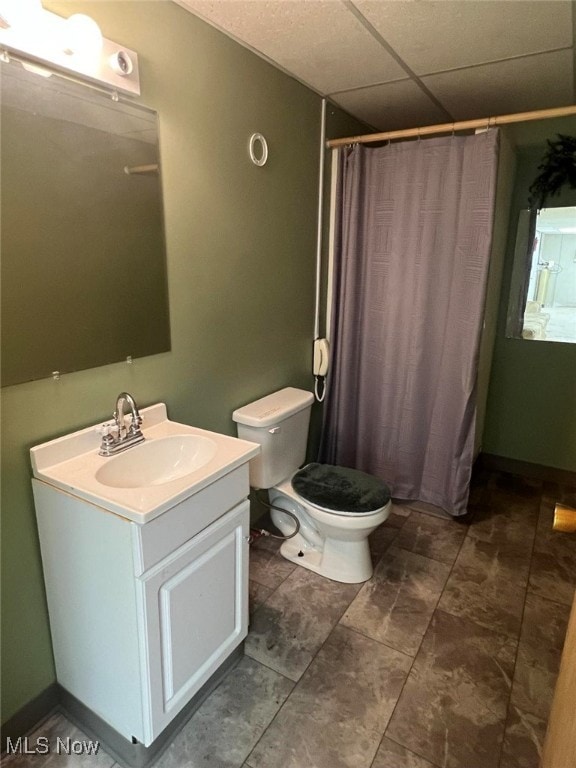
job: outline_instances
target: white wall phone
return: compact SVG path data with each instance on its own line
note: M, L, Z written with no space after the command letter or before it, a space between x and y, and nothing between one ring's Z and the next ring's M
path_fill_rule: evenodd
M316 376L324 376L327 374L330 354L328 339L322 338L314 340L313 374Z

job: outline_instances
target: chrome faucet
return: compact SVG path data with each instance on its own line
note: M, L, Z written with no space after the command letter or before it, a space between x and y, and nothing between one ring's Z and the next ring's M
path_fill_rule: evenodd
M140 428L142 421L136 404L132 396L126 392L121 392L117 399L114 414L114 418L118 431L118 437L123 439L130 435L141 433ZM132 421L128 430L126 429L124 408L126 404L129 406L132 417Z
M102 425L102 439L99 454L103 456L111 456L143 441L145 438L141 430L142 419L140 415L135 401L129 393L123 392L118 395L113 416L114 423ZM131 422L127 428L125 421L125 409L127 405L131 413Z

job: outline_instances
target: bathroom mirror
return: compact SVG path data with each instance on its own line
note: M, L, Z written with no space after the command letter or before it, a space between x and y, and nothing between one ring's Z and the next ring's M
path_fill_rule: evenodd
M514 257L511 294L507 322L507 336L532 340L576 343L576 206L562 206L538 210L521 210L519 216Z
M170 336L165 245L156 112L55 75L46 77L25 69L17 62L1 63L1 251L2 387L48 376L55 371L66 373L170 350Z
M513 252L512 270L506 321L506 337L533 341L576 343L576 201L574 147L576 140L576 117L565 117L518 124L509 128L509 135L516 150L516 169L513 200L510 222L510 248Z

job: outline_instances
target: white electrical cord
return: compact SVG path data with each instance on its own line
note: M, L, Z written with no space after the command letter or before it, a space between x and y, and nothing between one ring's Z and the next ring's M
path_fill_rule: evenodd
M319 166L318 197L317 234L316 267L315 303L314 320L314 331L313 338L314 342L319 339L320 327L320 309L321 287L322 255L323 200L324 182L325 148L326 118L326 99L322 99L320 141ZM314 394L318 402L323 402L326 390L324 378L315 374ZM319 393L319 381L321 377L323 381L323 387L322 394Z
M325 142L326 120L326 99L322 99L321 117L320 144L319 178L318 187L318 203L317 226L316 272L315 312L314 333L314 340L319 338L320 316L320 304L322 241L323 211L324 166L325 160Z

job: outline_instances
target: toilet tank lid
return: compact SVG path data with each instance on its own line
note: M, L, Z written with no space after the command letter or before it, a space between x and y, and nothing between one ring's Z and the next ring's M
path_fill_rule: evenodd
M292 387L287 387L264 397L235 410L232 415L233 421L246 425L256 427L268 427L281 421L310 406L314 399L312 393Z

